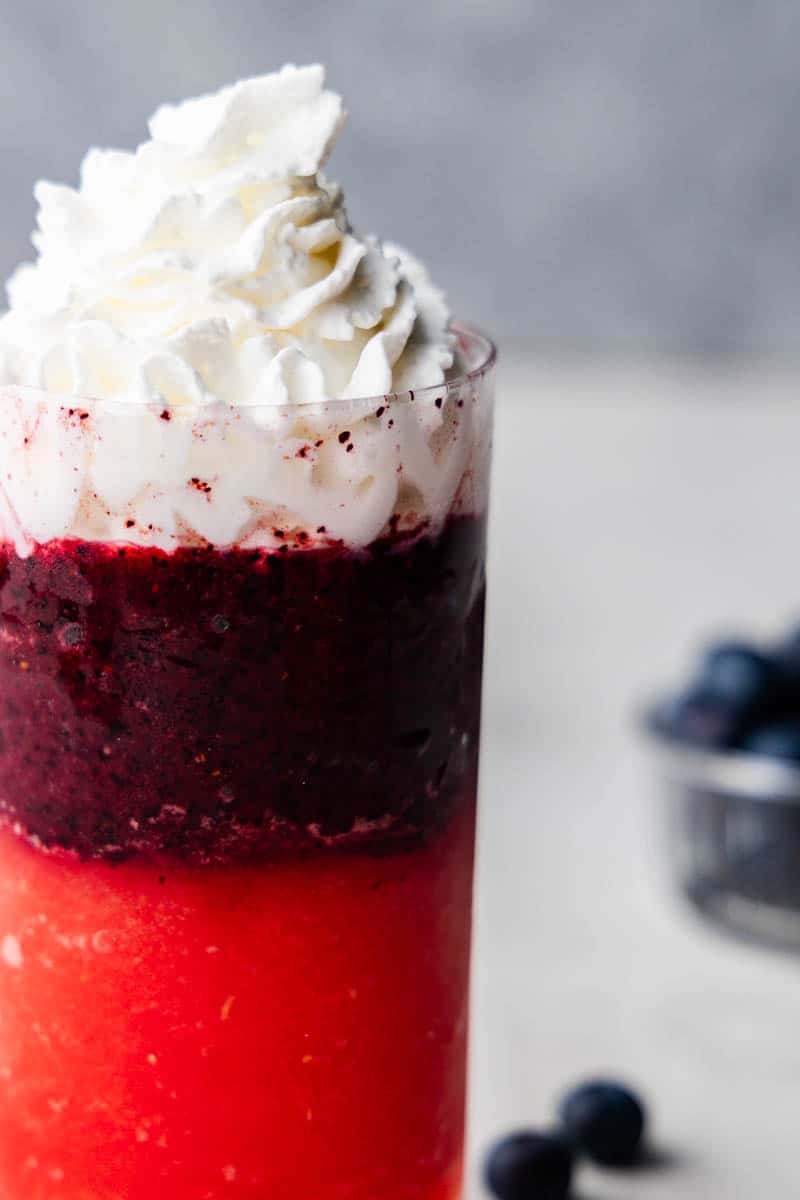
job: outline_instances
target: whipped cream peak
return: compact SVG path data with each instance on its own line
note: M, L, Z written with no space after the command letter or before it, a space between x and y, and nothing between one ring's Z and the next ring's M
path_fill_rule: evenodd
M474 437L467 407L458 410L446 385L460 370L446 302L419 261L403 250L352 230L340 188L321 173L344 121L341 99L326 88L322 66L290 67L231 85L214 94L160 107L149 123L151 138L134 151L89 150L75 188L43 181L37 187L36 261L19 267L7 285L9 309L0 319L0 477L18 521L38 541L59 535L135 539L164 547L198 539L223 544L268 542L274 515L312 533L320 525L349 543L364 545L400 512L413 521L442 519L459 488ZM325 401L379 397L426 390L428 400L381 422L366 410L325 412ZM60 415L24 396L29 387L62 397ZM80 398L92 411L77 431L66 396Z
M241 81L212 94L159 108L149 122L150 137L156 145L179 148L191 159L227 159L239 173L251 172L254 178L278 178L290 176L314 176L325 162L344 120L341 97L324 89L324 68L320 65L301 67L289 65L274 73Z
M9 312L0 321L0 380L79 394L90 379L102 397L190 404L217 400L227 404L305 403L325 398L377 394L393 387L438 385L454 362L446 307L419 265L351 230L340 189L320 174L345 119L340 98L325 88L322 66L286 67L276 73L235 83L214 94L161 107L150 121L151 139L134 152L91 150L83 161L78 189L46 182L37 184L38 226L33 238L38 261L21 266L8 283ZM186 379L184 391L171 386L169 398L154 389L151 357L177 359L169 377ZM119 368L110 377L103 366L110 337L117 337ZM202 360L183 355L199 338L205 347ZM301 355L310 366L285 371ZM233 370L230 363L240 355L249 362ZM253 374L254 358L264 367Z

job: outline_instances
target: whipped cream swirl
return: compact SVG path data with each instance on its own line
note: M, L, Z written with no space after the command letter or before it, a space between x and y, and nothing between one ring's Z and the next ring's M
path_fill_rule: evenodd
M350 230L340 190L319 174L344 120L340 97L325 89L322 67L288 67L277 73L237 83L216 94L160 108L150 121L151 139L133 152L91 150L83 162L79 189L48 183L37 184L38 230L33 237L39 261L20 267L8 283L9 313L0 320L0 379L62 393L170 404L303 404L333 397L364 396L440 383L454 359L446 305L419 265Z
M368 545L392 521L437 523L463 494L475 440L471 407L450 381L461 366L444 299L413 256L350 229L340 189L320 173L344 121L340 97L325 89L322 67L292 67L235 84L211 95L160 108L150 122L151 139L132 152L91 150L83 162L79 188L38 183L37 261L20 267L8 283L9 310L0 320L0 533L28 553L33 544L64 536L172 547L183 544L270 546L276 529L302 531L304 546L321 533L356 546ZM423 388L419 403L397 404L392 395ZM29 388L59 395L54 404Z

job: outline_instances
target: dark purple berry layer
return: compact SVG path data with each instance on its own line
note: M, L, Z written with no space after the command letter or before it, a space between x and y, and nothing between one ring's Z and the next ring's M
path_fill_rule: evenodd
M437 536L383 540L359 554L333 545L275 553L191 548L172 553L74 541L50 543L23 559L7 546L0 551L0 812L44 845L72 850L85 857L125 856L136 851L166 851L210 862L264 856L312 845L389 844L422 836L445 821L477 765L484 585L482 520L458 517Z

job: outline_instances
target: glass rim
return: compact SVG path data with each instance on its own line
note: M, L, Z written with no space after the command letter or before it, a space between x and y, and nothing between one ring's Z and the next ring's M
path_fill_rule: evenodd
M268 410L272 413L297 416L314 412L328 414L359 412L390 403L406 405L425 399L434 400L449 392L457 392L464 386L478 381L491 373L497 362L498 352L496 343L476 326L468 322L455 320L450 322L449 329L456 337L473 343L479 351L477 364L467 370L439 383L417 388L348 398L332 397L306 403L229 403L219 400L211 400L207 403L176 403L166 400L146 401L58 392L26 384L0 384L0 395L12 393L24 399L52 402L53 407L73 409L83 407L115 410L154 411L197 416L222 412L245 415L249 412Z

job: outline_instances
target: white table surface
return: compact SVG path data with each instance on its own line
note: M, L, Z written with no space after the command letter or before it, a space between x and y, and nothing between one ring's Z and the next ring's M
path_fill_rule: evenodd
M564 1085L596 1072L612 1072L640 1083L652 1105L657 1141L671 1165L632 1174L581 1172L579 1200L792 1200L800 1190L800 959L741 946L704 927L666 888L648 763L631 726L636 703L657 685L676 680L703 635L717 630L774 631L800 614L800 366L629 364L606 360L567 365L518 354L508 356L501 378L496 441L475 989L472 1106L473 1192L480 1153L492 1136L517 1125L544 1123Z

